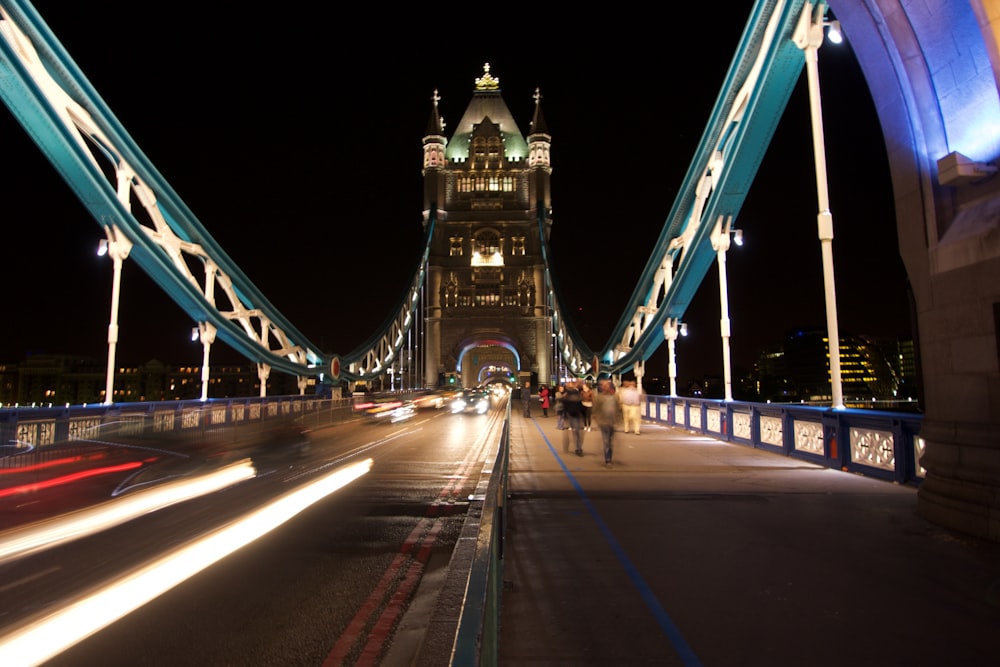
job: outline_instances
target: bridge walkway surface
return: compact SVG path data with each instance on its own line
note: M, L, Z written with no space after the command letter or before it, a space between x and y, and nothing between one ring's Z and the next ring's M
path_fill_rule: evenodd
M512 409L510 470L498 656L500 667L566 665L704 665L708 666L805 665L1000 665L1000 544L978 540L933 525L916 514L916 488L854 474L644 421L640 435L615 432L613 467L605 468L599 431L585 432L583 458L566 451L554 415L525 417Z

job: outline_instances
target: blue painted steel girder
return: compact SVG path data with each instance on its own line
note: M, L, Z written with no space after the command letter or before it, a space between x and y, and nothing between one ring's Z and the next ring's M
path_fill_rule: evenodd
M756 2L702 138L663 229L624 312L601 353L602 371L614 373L628 372L635 363L647 360L664 340L663 327L669 318L680 321L717 255L711 239L718 220L737 217L782 114L805 64L803 52L791 41L806 0L773 1ZM656 283L665 263L672 267L669 283ZM644 324L640 334L629 340L637 316ZM808 5L823 16L826 10L825 1ZM687 235L687 241L680 247L676 242ZM711 193L704 197L706 188L711 184Z

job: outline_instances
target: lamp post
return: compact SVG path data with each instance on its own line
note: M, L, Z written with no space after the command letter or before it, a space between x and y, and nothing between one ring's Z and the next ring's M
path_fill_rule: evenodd
M810 103L819 210L817 218L819 237L821 244L825 293L832 406L835 409L843 409L843 404L838 328L832 246L833 232L833 219L829 207L825 150L817 58L818 49L823 42L826 26L831 25L831 41L838 44L842 39L837 21L829 22L824 21L826 4L806 2L793 36L794 43L804 52L806 65Z
M113 261L113 277L111 311L108 332L108 354L105 399L103 404L108 405L113 404L114 388L114 378L116 362L116 348L118 340L118 314L120 298L120 287L123 262L129 255L132 244L116 226L106 226L105 231L107 238L100 240L98 248L98 256L109 254Z
M731 323L729 315L727 274L726 267L726 254L730 247L730 233L736 245L741 246L743 241L742 230L731 230L732 220L732 215L725 219L720 216L711 238L713 248L717 253L717 260L719 276L720 300L720 328L722 341L725 401L733 401L730 346L731 328Z
M201 378L202 382L201 393L201 400L205 402L208 398L208 389L210 381L210 367L209 363L211 347L215 340L217 331L216 327L208 322L202 322L192 329L192 341L200 340L203 347L203 358L201 370Z
M677 372L675 349L675 344L678 334L686 337L688 332L686 323L682 323L675 319L668 319L664 325L664 336L668 344L668 375L670 383L670 397L677 397L676 371Z

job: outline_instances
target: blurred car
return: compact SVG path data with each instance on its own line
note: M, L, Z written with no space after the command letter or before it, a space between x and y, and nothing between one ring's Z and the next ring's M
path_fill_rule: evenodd
M489 391L481 387L465 389L453 398L451 404L451 413L466 413L483 414L487 412L491 406L491 396Z
M446 404L446 394L441 391L431 391L413 397L412 401L417 409L442 409Z
M370 402L355 404L355 410L363 413L365 417L375 422L384 423L395 423L409 419L416 415L416 407L413 401L397 399L381 399Z

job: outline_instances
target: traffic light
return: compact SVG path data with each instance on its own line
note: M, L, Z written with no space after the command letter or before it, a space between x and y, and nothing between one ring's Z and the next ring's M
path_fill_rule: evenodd
M447 381L448 385L455 385L456 383L456 377L455 373L448 373L447 376Z

